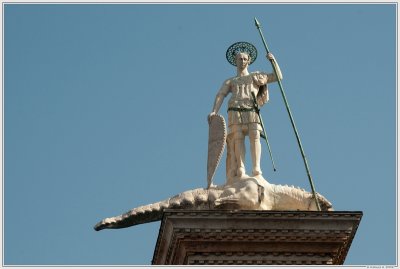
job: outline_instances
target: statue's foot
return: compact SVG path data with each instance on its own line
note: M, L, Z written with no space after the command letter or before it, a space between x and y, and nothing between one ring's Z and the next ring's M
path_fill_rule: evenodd
M238 178L242 180L245 179L246 179L250 177L248 174L244 174L242 175Z
M252 177L256 179L260 182L264 182L268 183L268 181L264 178L262 174L260 174L258 175Z
M218 186L212 183L208 186L207 185L207 189L214 189Z
M262 173L260 169L257 168L253 170L253 175L252 173L253 177L255 177L261 175L262 175Z
M244 179L249 177L250 176L245 173L245 169L243 168L239 168L237 172L237 174L236 178L239 179Z

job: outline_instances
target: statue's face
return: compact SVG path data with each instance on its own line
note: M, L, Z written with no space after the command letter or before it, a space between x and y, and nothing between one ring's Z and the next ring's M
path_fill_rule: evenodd
M250 58L248 54L241 52L236 55L236 65L239 67L244 69L245 68L249 65L250 61Z

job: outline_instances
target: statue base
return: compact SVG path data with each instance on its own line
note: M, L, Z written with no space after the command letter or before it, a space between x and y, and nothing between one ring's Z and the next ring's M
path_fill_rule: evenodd
M161 224L152 262L153 265L340 265L344 263L346 257L362 217L362 212L332 211L328 212L314 211L266 211L186 210L165 210Z

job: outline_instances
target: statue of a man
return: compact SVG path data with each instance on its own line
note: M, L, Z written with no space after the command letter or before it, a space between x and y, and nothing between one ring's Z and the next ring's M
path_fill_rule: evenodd
M244 140L245 136L249 136L252 165L252 176L258 176L262 174L260 166L261 150L260 134L262 130L259 118L255 108L254 101L260 106L264 105L269 99L267 84L278 80L274 73L255 72L249 73L248 66L253 63L257 55L256 47L246 42L239 42L232 45L227 52L227 58L229 62L237 67L237 75L224 81L223 85L217 93L212 111L209 115L209 120L212 115L217 114L226 96L231 92L231 96L228 103L228 120L227 155L226 169L228 182L235 178L240 178L247 177L245 167L245 144ZM282 79L282 74L278 65L273 55L270 53L266 56L275 66L279 79ZM256 100L253 99L253 92Z

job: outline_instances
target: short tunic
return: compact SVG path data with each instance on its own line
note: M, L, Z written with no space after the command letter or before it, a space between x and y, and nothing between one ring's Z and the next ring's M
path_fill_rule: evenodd
M219 93L225 97L230 91L231 96L228 102L228 125L231 129L236 127L232 125L241 125L245 124L257 129L261 129L258 123L260 123L259 117L255 111L237 111L229 110L230 108L246 110L250 110L254 108L253 98L251 93L254 92L254 95L257 96L260 86L266 85L268 77L266 73L257 72L253 72L248 75L244 76L231 78L229 87L222 87ZM269 98L267 90L263 97L257 99L259 107L267 102Z

